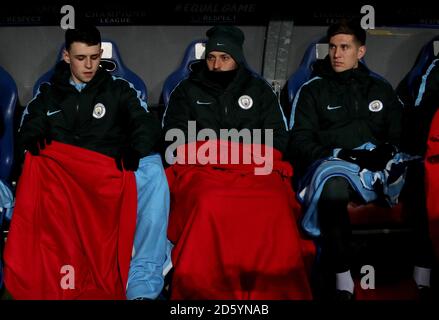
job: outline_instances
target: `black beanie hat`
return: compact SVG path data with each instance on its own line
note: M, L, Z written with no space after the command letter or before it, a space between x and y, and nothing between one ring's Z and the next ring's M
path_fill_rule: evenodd
M225 52L231 55L235 61L235 62L239 63L244 61L243 50L242 46L245 38L243 32L239 28L232 26L216 26L209 29L206 33L207 37L209 38L206 44L206 57L209 52L214 51L218 51Z

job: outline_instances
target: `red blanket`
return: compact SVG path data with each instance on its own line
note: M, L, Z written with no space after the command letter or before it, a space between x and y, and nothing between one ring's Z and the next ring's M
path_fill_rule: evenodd
M124 299L136 220L137 198L135 179L133 172L121 172L117 170L114 159L95 152L64 144L54 142L37 156L26 155L23 171L18 184L15 208L5 249L5 284L14 299Z
M427 204L429 219L429 223L430 233L437 259L439 259L439 182L439 112L436 112L431 125L429 136L427 143L427 151L425 164L426 174L426 184Z
M309 284L309 265L314 257L314 247L312 243L301 240L297 227L295 214L300 214L300 208L290 184L292 169L289 163L281 161L281 153L271 148L273 159L273 172L268 175L254 175L255 161L250 164L198 164L186 165L176 164L166 169L171 191L171 209L168 233L168 237L175 245L172 254L174 269L171 293L173 299L311 299L311 292ZM251 152L251 147L222 142L218 144L227 149L231 147L237 148L241 154ZM193 155L190 149L198 151L218 142L205 143L189 146L189 155Z

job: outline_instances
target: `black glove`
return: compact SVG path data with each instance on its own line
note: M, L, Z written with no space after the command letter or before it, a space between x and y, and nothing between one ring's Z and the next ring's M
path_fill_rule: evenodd
M340 150L337 157L346 161L350 162L355 163L360 166L361 169L367 169L373 171L379 171L384 169L388 161L393 158L397 151L397 150L392 144L385 144L381 145L372 150L354 150L344 149Z
M141 154L136 150L134 148L127 146L129 147L123 147L120 152L118 156L116 158L116 164L118 169L122 171L123 169L131 171L135 171L137 170L139 166L139 162L141 158Z
M395 155L397 152L397 148L391 144L387 143L381 145L379 145L374 149L371 151L376 159L377 163L381 163L379 164L383 166L381 167L384 168L388 161L392 159Z
M371 156L370 151L363 149L359 150L355 149L354 150L346 149L341 149L338 154L337 157L343 160L353 163L357 164L362 169L367 167L367 165L370 161Z
M52 136L49 129L46 130L46 131L38 135L33 135L25 137L22 138L22 144L25 150L28 150L33 156L39 155L40 151L44 149L46 145L50 145L52 141Z

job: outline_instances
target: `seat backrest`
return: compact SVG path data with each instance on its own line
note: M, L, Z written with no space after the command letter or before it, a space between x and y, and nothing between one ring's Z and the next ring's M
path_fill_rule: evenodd
M115 76L121 77L132 83L136 90L141 91L140 98L146 101L147 97L147 90L146 86L144 82L140 77L125 66L120 55L119 50L116 44L111 40L102 40L102 46L103 52L101 60L101 66ZM55 69L55 66L48 71L39 78L36 82L33 89L34 97L41 83L49 81L53 74ZM56 63L62 59L62 55L64 47L62 44L57 56Z
M423 76L426 70L435 58L439 56L439 35L434 37L423 46L419 53L413 66L400 83L399 83L397 91L404 103L412 105L414 104L418 91L421 77Z
M185 79L189 76L191 69L191 65L194 63L204 59L205 55L205 46L207 40L203 39L198 39L191 42L187 47L184 53L183 58L178 68L167 77L164 83L162 91L162 98L164 106L166 107L169 101L170 96L173 90L178 84L181 81Z
M314 63L318 60L324 59L328 52L328 46L326 42L325 37L319 37L319 38L311 42L308 46L304 54L300 64L296 71L292 74L288 80L288 99L291 105L299 88L306 82L311 79L313 68Z
M18 92L16 84L14 80L8 72L1 67L0 68L0 122L1 120L0 129L0 179L7 181L10 175L14 157L14 115L18 97Z

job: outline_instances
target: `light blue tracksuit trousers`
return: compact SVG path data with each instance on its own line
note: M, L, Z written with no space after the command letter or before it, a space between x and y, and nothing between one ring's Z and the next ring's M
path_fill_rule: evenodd
M170 259L170 253L172 246L167 237L167 228L170 202L169 189L162 163L161 158L159 154L152 154L140 160L139 167L135 174L137 187L138 201L136 229L134 239L133 252L131 261L127 286L127 299L143 298L156 299L161 292L164 284L163 269L169 267Z
M3 220L4 218L11 219L14 205L15 205L15 200L12 192L9 186L8 186L0 179L0 236L3 236L2 228ZM3 282L3 269L2 262L0 256L0 289L2 288Z

